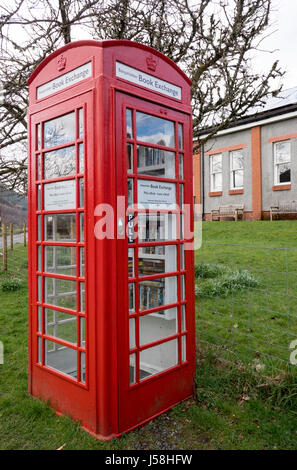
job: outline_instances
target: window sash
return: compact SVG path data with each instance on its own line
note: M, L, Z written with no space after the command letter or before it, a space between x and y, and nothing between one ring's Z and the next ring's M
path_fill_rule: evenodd
M222 190L222 154L216 154L211 156L210 157L210 184L211 192L220 191Z
M243 155L241 151L233 151L235 152L230 152L230 188L233 189L242 189L243 187L244 170ZM235 183L239 175L241 175L242 180L242 184L240 185Z
M283 141L274 143L274 179L275 185L287 184L291 182L291 148L290 141ZM289 179L286 181L280 182L281 176L280 168L283 167L287 167L286 171L289 171Z

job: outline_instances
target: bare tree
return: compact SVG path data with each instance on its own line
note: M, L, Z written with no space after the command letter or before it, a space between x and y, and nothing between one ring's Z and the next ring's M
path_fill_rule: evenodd
M193 81L192 94L194 135L198 134L200 127L213 126L214 131L225 128L233 120L244 115L250 108L264 102L270 92L278 93L278 87L273 87L282 74L277 62L272 63L270 68L264 73L256 73L251 66L252 53L258 49L264 35L270 33L271 0L88 0L3 0L0 9L0 34L1 60L0 79L4 88L4 98L0 107L0 182L10 185L19 190L24 188L26 163L22 155L18 155L19 146L26 140L27 79L39 62L51 52L64 44L83 37L98 39L128 39L151 46L169 57L178 64Z

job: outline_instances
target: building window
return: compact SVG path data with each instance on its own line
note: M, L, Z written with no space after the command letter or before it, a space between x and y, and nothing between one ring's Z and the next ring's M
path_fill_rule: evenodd
M275 185L277 185L291 182L291 154L290 141L282 141L274 143L274 177Z
M230 152L230 189L242 189L243 187L244 165L244 158L241 150L238 150Z
M222 190L222 154L216 154L210 156L210 188L211 192L223 191Z

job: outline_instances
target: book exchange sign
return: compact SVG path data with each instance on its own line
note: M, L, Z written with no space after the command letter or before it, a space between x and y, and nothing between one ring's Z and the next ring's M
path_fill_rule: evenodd
M157 181L149 180L138 180L138 204L145 208L164 209L176 209L176 185L173 183L165 183Z

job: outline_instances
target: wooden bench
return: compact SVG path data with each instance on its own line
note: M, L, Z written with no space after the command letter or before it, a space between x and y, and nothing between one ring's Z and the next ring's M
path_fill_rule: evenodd
M297 214L297 201L289 201L291 202L281 203L277 206L271 206L270 209L270 221L273 221L273 216L275 215L277 216L281 214Z
M223 218L234 218L235 221L239 220L240 218L243 219L244 209L244 204L238 204L236 205L224 205L219 207L219 209L211 211L211 219L212 221L216 220L220 220Z

